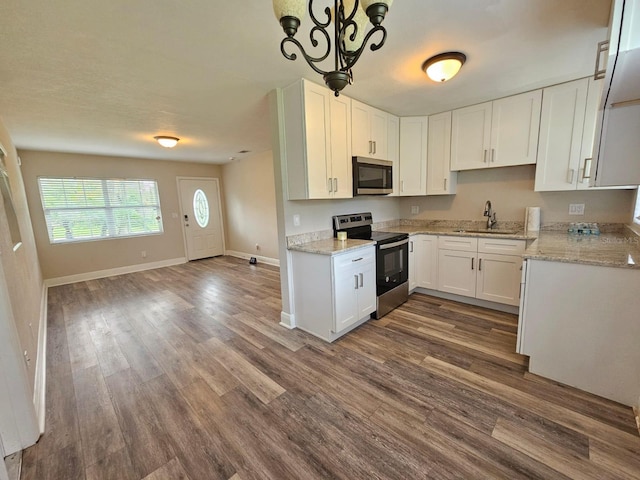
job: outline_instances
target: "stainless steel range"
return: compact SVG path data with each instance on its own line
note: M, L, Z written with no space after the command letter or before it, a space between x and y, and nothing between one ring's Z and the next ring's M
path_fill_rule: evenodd
M334 237L337 237L337 233L342 231L346 232L348 238L376 241L376 274L377 310L372 314L374 318L379 319L406 301L408 297L408 234L404 233L380 232L372 231L372 216L370 212L363 213L333 216L333 223Z

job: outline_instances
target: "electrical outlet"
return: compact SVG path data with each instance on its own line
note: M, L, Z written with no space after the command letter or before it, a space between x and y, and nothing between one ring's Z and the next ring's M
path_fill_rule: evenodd
M569 215L584 215L585 204L570 204L569 207Z
M256 243L255 246L256 251L259 251L260 249L260 247L258 243Z
M299 214L294 214L293 217L293 222L294 226L299 226L301 225L301 221L300 216Z
M411 206L411 214L418 214L419 212L419 206Z
M147 257L147 253L144 249L142 252L141 250L141 256L142 258L146 258Z

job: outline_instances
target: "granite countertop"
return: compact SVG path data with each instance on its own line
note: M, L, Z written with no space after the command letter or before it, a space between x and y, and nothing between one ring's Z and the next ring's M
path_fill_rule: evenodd
M389 232L406 233L410 235L423 234L455 236L472 237L480 237L531 240L536 238L538 234L525 233L521 227L512 229L506 228L505 229L497 228L493 230L488 230L480 232L474 230L482 230L479 228L470 227L469 230L465 230L461 227L441 226L423 226L403 225L399 226L379 229L377 231ZM495 233L502 231L512 232L514 233Z
M332 238L327 239L318 240L296 245L290 245L288 250L325 255L334 255L361 248L366 246L375 245L376 242L371 240L365 240L349 239L342 241Z
M565 232L541 232L538 238L530 244L523 255L524 259L531 259L614 267L640 268L640 237L628 228L626 231L615 233L605 233L598 236L588 235L570 235Z

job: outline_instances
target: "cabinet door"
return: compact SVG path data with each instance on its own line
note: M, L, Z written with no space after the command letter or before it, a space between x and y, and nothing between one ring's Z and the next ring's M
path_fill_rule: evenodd
M376 283L376 279L375 262L369 262L364 264L359 265L358 278L359 276L359 288L357 289L358 305L358 320L374 312L377 308Z
M438 260L438 237L430 235L419 235L415 237L417 245L415 266L416 274L416 282L419 287L430 289L438 289L438 284L437 280L438 276L437 264Z
M438 290L445 292L471 297L475 297L476 291L476 280L477 254L472 252L439 249L438 254Z
M353 156L358 156L371 157L373 152L373 146L371 136L370 107L357 101L352 99L351 104L352 136L352 152Z
M409 237L409 255L408 253L409 261L408 259L409 265L408 277L409 289L410 291L414 290L417 286L417 247L418 239L419 235Z
M588 78L543 89L543 96L538 155L536 170L535 191L559 191L576 189L580 160L581 146L588 86Z
M387 117L387 149L388 151L387 160L393 162L392 178L393 182L393 192L387 196L399 196L400 179L399 176L399 159L400 123L400 118L389 114Z
M370 137L373 143L373 148L372 157L379 159L388 160L387 135L387 113L376 109L371 109L370 115L371 137Z
M491 149L489 155L489 166L493 167L532 164L536 163L542 96L542 89L493 101L491 127Z
M489 254L478 254L476 298L515 306L519 306L519 296L522 260L520 256L501 255Z
M400 196L405 196L426 195L427 140L428 132L428 121L427 117L404 117L400 119Z
M336 269L334 279L334 307L335 311L334 318L334 332L339 332L351 325L359 320L359 316L357 288L359 287L359 278L357 269L350 267L342 269Z
M351 100L347 97L342 95L338 97L330 96L331 130L331 168L329 177L331 184L329 190L333 198L349 198L353 197L352 176L351 141Z
M304 82L304 108L307 166L308 198L313 199L330 198L329 186L331 157L330 120L330 91L322 87L309 82Z
M427 161L427 195L435 195L452 194L456 193L457 174L451 172L450 164L451 156L451 112L445 112L440 114L429 116L428 120Z
M492 103L488 102L483 104L457 109L452 112L451 170L455 171L462 170L484 168L489 165L489 154L491 135L491 125Z
M578 169L577 189L590 189L590 180L591 168L594 163L593 159L598 111L601 99L603 87L603 80L595 80L590 76L589 81L585 112L579 168Z

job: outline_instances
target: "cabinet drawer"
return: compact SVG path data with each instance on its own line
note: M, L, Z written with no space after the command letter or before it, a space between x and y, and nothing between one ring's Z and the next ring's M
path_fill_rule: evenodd
M439 236L438 241L438 248L443 249L472 252L477 252L478 243L478 239L474 237L443 236Z
M361 264L370 263L375 261L375 246L369 246L346 253L334 256L333 260L335 268L345 268L355 264Z
M501 238L497 239L491 238L478 238L478 253L492 253L499 254L516 255L524 253L526 241L524 240L505 239Z

